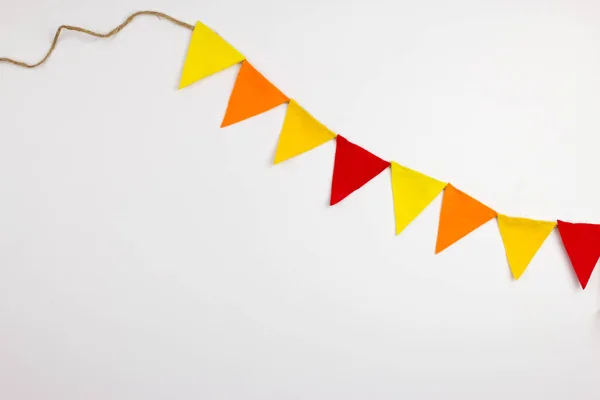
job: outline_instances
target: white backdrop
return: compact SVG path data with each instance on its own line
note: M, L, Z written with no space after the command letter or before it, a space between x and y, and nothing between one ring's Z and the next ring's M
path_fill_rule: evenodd
M9 400L300 399L512 399L580 400L600 397L600 272L594 274L586 291L581 291L555 230L519 282L512 281L495 220L435 257L434 249L441 196L401 236L395 236L389 171L382 174L336 207L327 207L335 146L333 142L275 167L271 165L285 106L224 130L219 127L237 71L235 67L181 91L176 91L190 32L146 16L109 41L67 32L49 63L34 71L0 64L0 398ZM599 157L600 49L600 2L587 0L390 1L344 0L204 0L200 1L116 0L0 0L0 54L36 62L45 52L57 26L69 23L107 32L136 9L157 9L192 23L201 18L243 52L262 73L331 128L377 154L450 182L506 215L600 223Z

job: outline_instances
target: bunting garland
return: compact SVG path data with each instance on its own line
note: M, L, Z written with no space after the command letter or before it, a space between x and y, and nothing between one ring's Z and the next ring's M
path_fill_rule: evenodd
M391 177L396 234L403 232L434 199L443 192L435 252L440 253L492 219L497 218L500 236L505 248L507 263L516 281L521 277L556 225L569 260L582 288L585 289L600 257L600 225L596 224L556 221L542 221L503 215L448 183L443 182L392 161L386 161L329 129L295 101L289 98L265 77L234 47L219 35L201 22L191 25L162 13L153 11L140 11L133 14L119 26L106 34L98 33L82 28L65 25L57 30L53 43L45 57L34 65L8 58L0 58L0 63L7 63L26 68L35 68L45 63L52 53L63 29L81 32L98 37L112 37L139 15L157 16L192 31L191 37L179 84L180 90L223 70L241 63L225 112L221 127L229 126L268 111L284 103L288 103L276 150L274 164L281 163L335 139L336 145L330 199L330 205L335 205L366 184L386 169L391 167Z

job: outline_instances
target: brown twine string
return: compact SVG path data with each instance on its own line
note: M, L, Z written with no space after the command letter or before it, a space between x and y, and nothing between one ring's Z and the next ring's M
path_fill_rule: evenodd
M108 38L117 34L137 17L143 15L150 15L167 20L181 27L193 30L194 26L163 13L155 11L139 11L132 14L121 24L109 32L107 33L99 33L80 27L65 25L60 26L57 30L50 48L44 57L38 62L34 64L29 64L25 62L4 57L0 58L0 63L9 63L26 68L34 68L39 66L46 62L55 49L60 35L63 29L84 33L99 38Z

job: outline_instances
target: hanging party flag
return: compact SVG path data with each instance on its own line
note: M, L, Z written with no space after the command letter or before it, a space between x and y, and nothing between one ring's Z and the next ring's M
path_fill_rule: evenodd
M338 135L336 139L336 148L331 192L330 205L335 205L352 193L363 186L389 166L390 162L384 160L357 145Z
M508 262L514 279L518 280L525 270L534 256L555 227L557 222L542 221L523 218L510 217L500 214L497 217L501 236L503 241Z
M495 211L463 192L448 184L443 197L436 246L436 254L442 251L493 218L498 214Z
M563 244L571 262L573 268L583 289L585 289L600 256L600 225L584 223L571 223L558 220L558 228Z
M416 171L400 165L395 162L391 162L392 187L396 225L396 234L401 233L442 191L447 184Z
M321 145L333 139L337 135L317 120L298 104L295 100L291 99L285 116L275 155L274 164L280 163Z
M215 32L201 22L197 22L192 35L186 57L180 82L179 89L183 88L206 77L230 67L244 60L244 56Z
M223 121L220 127L225 127L239 122L267 111L290 100L281 91L270 82L245 59L242 64L234 85Z

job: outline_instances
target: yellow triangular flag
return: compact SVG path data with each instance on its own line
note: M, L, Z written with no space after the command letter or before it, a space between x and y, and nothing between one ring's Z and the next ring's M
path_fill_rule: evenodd
M338 136L317 120L304 109L294 100L290 100L277 146L274 162L276 164L296 156L314 148Z
M416 171L400 165L395 162L391 162L392 186L396 224L396 234L400 233L440 194L447 184Z
M192 35L184 65L179 87L180 89L211 75L234 65L244 60L244 56L215 32L201 22L197 22Z
M498 217L499 230L504 244L509 265L514 278L517 279L522 275L530 262L539 249L556 225L556 222L532 220L531 219L510 217L499 214Z

